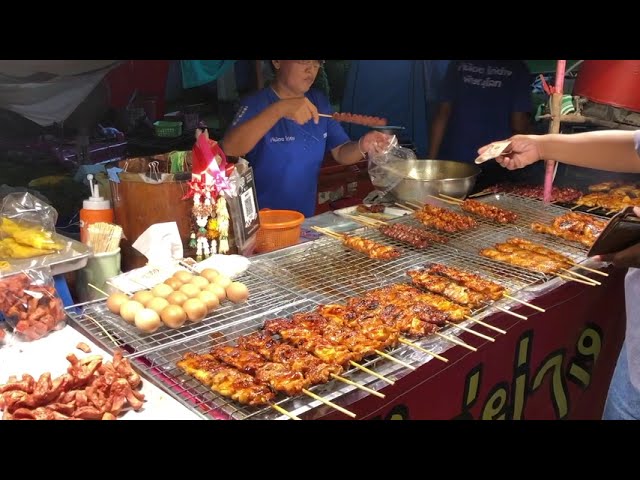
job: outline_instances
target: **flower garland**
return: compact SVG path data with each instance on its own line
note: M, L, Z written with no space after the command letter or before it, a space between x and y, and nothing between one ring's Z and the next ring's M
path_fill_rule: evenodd
M230 193L230 188L226 172L226 156L216 141L210 140L206 127L201 124L196 131L196 143L193 148L192 179L188 184L189 188L183 199L193 198L192 214L193 218L193 226L188 247L196 249L196 260L200 261L216 253L229 253L228 237L229 233L229 215L223 193Z

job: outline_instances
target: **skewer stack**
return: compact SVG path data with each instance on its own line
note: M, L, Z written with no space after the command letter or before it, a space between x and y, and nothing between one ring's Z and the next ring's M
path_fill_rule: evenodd
M104 222L96 222L87 227L88 236L87 243L93 250L94 254L109 253L116 251L119 247L123 234L123 230L121 226Z

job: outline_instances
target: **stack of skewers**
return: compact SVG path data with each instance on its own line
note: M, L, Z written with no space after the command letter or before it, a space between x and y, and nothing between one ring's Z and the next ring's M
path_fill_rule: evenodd
M119 247L123 234L123 230L121 226L104 222L96 222L87 227L88 236L87 243L93 250L93 254L111 253L115 252Z

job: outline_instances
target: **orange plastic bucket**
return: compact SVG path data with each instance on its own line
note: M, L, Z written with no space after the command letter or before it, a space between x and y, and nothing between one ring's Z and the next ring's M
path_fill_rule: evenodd
M280 249L289 246L297 244L301 234L301 225L304 221L305 217L302 213L290 210L274 210L264 209L259 211L260 225L257 235L255 251L258 253L264 253Z

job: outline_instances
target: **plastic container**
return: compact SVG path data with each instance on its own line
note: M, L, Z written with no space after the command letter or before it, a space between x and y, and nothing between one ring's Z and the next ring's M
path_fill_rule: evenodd
M169 138L174 137L178 137L182 135L182 122L176 122L160 120L153 123L155 130L155 135L159 137L165 137Z
M638 112L640 108L640 90L637 88L640 82L640 60L585 60L581 66L574 85L573 94L579 96L587 98L595 102Z
M87 175L92 195L87 199L83 201L83 208L79 211L80 227L80 239L82 243L87 243L88 235L88 226L94 223L101 222L114 223L114 211L111 207L110 201L101 196L100 197L99 186L93 183L93 174Z
M305 217L302 213L290 210L274 210L264 209L259 211L260 223L260 228L257 233L255 253L264 253L276 250L297 244L301 235L301 225L304 221Z
M96 254L89 258L87 265L78 272L78 276L77 289L80 302L85 302L94 300L104 298L103 294L97 290L89 286L89 284L93 285L103 291L109 292L110 288L107 281L121 273L121 262L120 247L116 251Z

